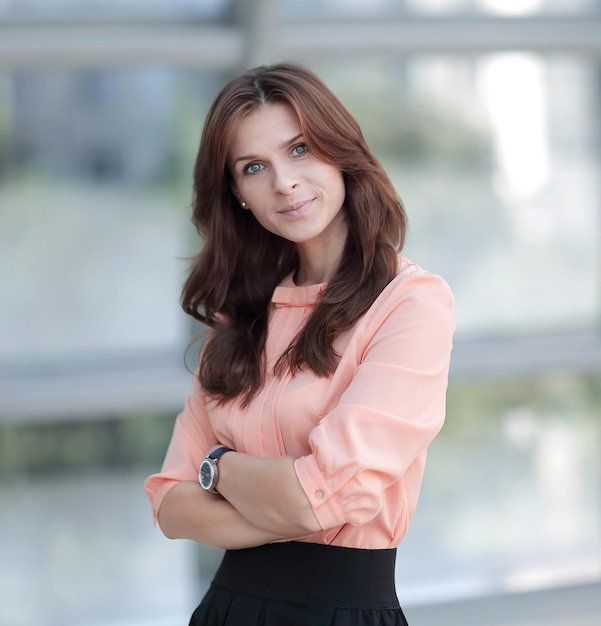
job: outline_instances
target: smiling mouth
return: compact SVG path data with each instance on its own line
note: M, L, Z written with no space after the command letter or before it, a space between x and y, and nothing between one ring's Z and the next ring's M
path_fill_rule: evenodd
M313 202L314 198L298 202L294 204L290 205L278 212L282 214L295 215L302 214L305 209Z

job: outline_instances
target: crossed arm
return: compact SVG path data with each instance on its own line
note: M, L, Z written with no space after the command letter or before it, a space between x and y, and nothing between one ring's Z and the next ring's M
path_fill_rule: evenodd
M290 457L257 457L236 452L227 452L219 461L219 478L218 487L223 498L205 491L194 481L183 481L170 489L163 501L158 514L158 520L164 534L170 538L188 538L214 547L237 549L261 545L280 539L298 537L320 531L320 527L307 498L298 481L294 468L294 459Z

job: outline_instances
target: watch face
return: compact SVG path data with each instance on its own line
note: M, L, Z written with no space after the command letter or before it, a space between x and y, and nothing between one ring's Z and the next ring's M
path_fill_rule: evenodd
M202 487L206 489L210 488L212 484L213 480L213 469L210 463L205 461L200 465L199 478Z

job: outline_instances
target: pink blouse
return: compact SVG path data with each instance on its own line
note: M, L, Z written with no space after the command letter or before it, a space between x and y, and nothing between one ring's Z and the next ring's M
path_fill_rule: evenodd
M310 371L302 371L294 376L285 371L277 377L268 373L263 389L244 410L234 401L220 407L205 396L195 376L184 410L179 414L161 472L148 477L144 485L152 504L155 518L167 490L182 480L197 480L198 466L209 448L218 443L255 456L293 456L298 478L323 530L300 540L350 547L378 549L397 546L402 540L415 509L423 474L427 447L442 427L454 323L454 298L445 281L401 257L398 274L356 324L335 341L334 348L341 357L336 371L329 378L320 378ZM266 350L268 372L292 340L315 305L326 284L298 287L289 275L274 291Z

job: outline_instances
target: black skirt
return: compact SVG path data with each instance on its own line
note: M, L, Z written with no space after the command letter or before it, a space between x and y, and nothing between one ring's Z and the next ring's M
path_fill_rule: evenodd
M210 587L202 602L192 615L190 626L408 626L397 599L394 581L396 549L367 550L298 542L287 542L240 550L227 551Z

